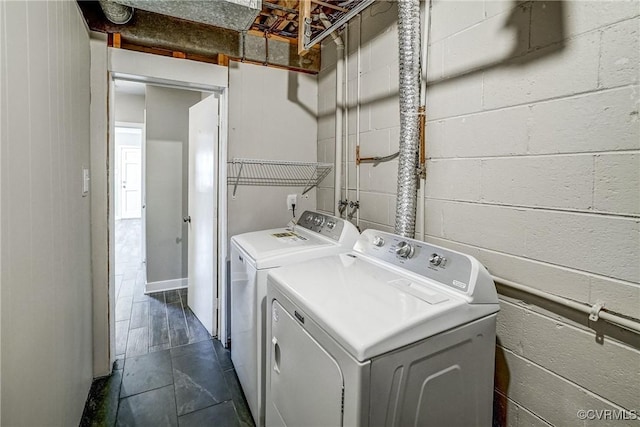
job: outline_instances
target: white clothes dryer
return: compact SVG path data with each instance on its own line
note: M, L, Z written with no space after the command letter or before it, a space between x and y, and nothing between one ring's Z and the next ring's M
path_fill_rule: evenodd
M316 426L491 426L492 412L496 314L499 308L495 286L487 270L473 257L419 241L373 230L365 230L351 252L320 258L270 271L268 278L267 302L270 313L267 328L269 342L266 399L266 425L295 427Z
M267 273L275 268L319 257L350 251L359 236L357 229L349 222L339 218L315 212L305 211L295 227L280 228L246 233L231 237L231 283L230 287L231 325L231 358L255 422L257 426L264 426L264 386L266 355L265 333L266 329L266 287Z

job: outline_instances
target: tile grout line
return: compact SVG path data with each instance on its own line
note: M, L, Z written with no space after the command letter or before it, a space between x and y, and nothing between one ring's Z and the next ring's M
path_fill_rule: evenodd
M162 294L164 302L165 320L166 318L167 331L169 342L169 348L173 348L171 340L171 336L169 323L168 314L168 309L166 299L166 291L163 291Z
M189 342L187 343L190 343L191 339L191 333L188 321L187 322L185 308L183 303L181 290L178 290L178 292L180 303L182 309L183 319L184 319L187 331L187 337ZM215 348L214 351L215 353Z
M170 344L169 355L170 362L172 381L173 393L175 408L176 422L179 426L178 404L177 402L176 383L174 374L173 363L173 357L171 353L171 346ZM167 327L168 325L168 319L167 321ZM170 338L170 333L169 335L169 340Z

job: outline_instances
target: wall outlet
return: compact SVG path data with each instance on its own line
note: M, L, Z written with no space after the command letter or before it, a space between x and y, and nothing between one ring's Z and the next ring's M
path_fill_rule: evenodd
M297 205L297 194L291 194L287 195L287 209L289 210L293 210L293 205Z

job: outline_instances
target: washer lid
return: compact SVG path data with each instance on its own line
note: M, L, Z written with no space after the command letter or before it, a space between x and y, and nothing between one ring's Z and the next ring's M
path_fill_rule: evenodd
M317 323L360 362L423 339L498 311L498 304L469 304L465 297L438 286L426 279L420 279L416 276L375 264L354 254L342 254L317 259L273 270L268 275L268 288L271 296L273 287L281 292Z
M309 251L315 251L324 249L328 252L317 256L329 255L336 252L336 248L341 247L338 243L298 227L293 231L288 228L278 228L276 229L264 230L237 235L232 237L231 241L241 248L249 257L253 259L258 269L277 267L284 264L286 258L286 264L309 259L310 257ZM345 251L351 249L345 247Z

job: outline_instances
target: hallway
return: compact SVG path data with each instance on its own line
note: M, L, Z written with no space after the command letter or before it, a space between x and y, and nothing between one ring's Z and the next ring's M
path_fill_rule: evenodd
M141 219L125 219L116 221L116 332L116 362L111 376L94 380L85 406L81 426L196 426L212 424L218 426L252 426L253 422L231 361L230 354L218 340L211 338L206 330L187 306L187 288L144 295L145 276L141 247Z
M145 274L141 248L141 219L123 219L116 222L116 265L115 269L116 277L116 358L138 356L160 350L201 341L209 338L208 333L187 306L187 289L174 290L144 295Z

